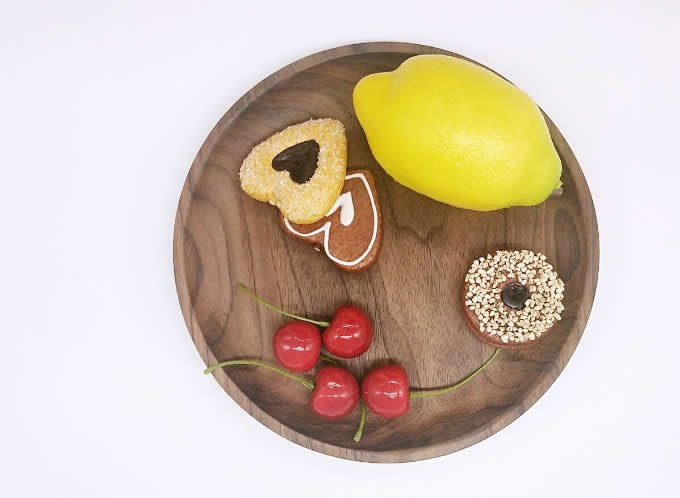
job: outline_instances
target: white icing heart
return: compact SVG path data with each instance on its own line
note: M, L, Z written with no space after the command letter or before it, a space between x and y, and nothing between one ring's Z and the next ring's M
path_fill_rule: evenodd
M355 213L351 190L340 195L334 204L326 215L326 217L331 216L340 207L340 221L343 226L349 226L353 222Z

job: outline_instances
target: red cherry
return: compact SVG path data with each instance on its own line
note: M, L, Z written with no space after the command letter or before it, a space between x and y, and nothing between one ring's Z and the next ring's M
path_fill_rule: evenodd
M277 330L273 338L273 348L275 356L280 364L290 370L298 372L302 372L307 371L313 368L318 360L321 347L321 336L317 327L309 323L298 321L293 321L285 324Z
M238 287L252 298L267 307L283 315L326 328L322 340L327 350L338 357L351 358L361 355L369 348L373 337L373 329L370 318L363 311L351 306L343 306L338 309L331 323L323 321L314 320L290 313L266 301L258 296L244 284L239 282Z
M336 356L343 358L352 358L360 355L366 351L370 346L373 338L373 329L370 318L363 311L351 306L342 306L337 310L333 319L329 326L323 333L322 338L324 347L330 352Z
M350 413L358 403L359 397L359 386L357 381L353 375L348 371L340 367L332 366L321 367L316 376L316 385L309 402L311 410L324 418L333 419L340 418Z
M410 405L410 397L407 372L401 366L395 365L389 365L374 369L367 374L362 383L362 398L369 409L374 413L385 418L393 418L401 416L408 412Z

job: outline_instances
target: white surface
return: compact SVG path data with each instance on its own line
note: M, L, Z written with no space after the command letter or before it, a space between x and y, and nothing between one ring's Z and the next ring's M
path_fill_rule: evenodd
M0 130L3 194L0 198L2 226L2 342L0 348L0 491L1 497L236 496L247 491L253 496L454 496L467 497L677 496L674 482L680 460L676 357L678 264L662 258L678 255L678 50L678 2L615 2L588 7L591 2L463 3L394 2L379 8L364 0L291 7L285 1L266 9L261 2L217 2L189 7L193 2L113 2L96 6L86 2L3 2L0 20ZM547 394L516 422L488 440L459 453L429 461L403 465L370 465L337 460L291 444L246 415L211 379L201 376L203 365L185 330L174 289L171 242L176 203L190 162L213 125L237 98L274 70L305 55L341 44L373 40L403 40L445 47L493 67L523 88L546 109L570 142L589 181L599 217L601 257L598 293L588 327L569 365ZM642 296L652 312L640 308L636 297Z

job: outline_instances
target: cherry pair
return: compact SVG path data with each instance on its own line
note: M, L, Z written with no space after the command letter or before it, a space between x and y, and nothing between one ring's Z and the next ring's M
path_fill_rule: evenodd
M489 365L501 350L497 348L493 355L475 371L458 383L443 388L430 390L410 391L407 372L399 365L389 365L376 368L367 374L361 385L361 398L362 398L360 423L354 437L357 442L361 439L366 416L366 406L374 413L385 418L396 418L408 412L411 399L443 395L461 387L469 382ZM311 410L326 419L338 419L352 412L359 401L359 386L354 376L346 369L336 366L325 366L319 369L316 375L316 384L279 367L255 360L229 360L210 366L204 370L204 374L209 374L217 369L233 365L256 365L277 372L300 383L312 392L309 402Z
M336 312L331 322L318 321L292 314L281 309L267 302L258 296L240 281L238 287L252 298L271 309L296 320L285 324L276 332L273 338L273 347L274 353L279 363L290 370L300 372L311 370L317 362L320 356L322 342L326 350L339 358L353 358L362 354L370 347L373 336L373 328L369 317L359 309L352 306L342 306ZM327 329L321 334L317 326Z

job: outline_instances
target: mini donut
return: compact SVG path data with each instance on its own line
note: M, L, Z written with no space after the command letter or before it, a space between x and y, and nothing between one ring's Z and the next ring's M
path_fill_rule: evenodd
M466 322L473 331L484 341L497 347L517 347L528 346L546 335L559 320L564 309L562 302L564 296L565 284L543 254L527 250L515 251L501 250L475 260L466 275L462 291L463 311Z
M284 217L295 223L306 224L313 223L324 217L338 197L344 185L347 159L347 144L344 126L337 120L326 118L310 120L290 126L268 138L254 147L243 161L240 170L241 187L247 195L257 200L269 203L278 207Z

